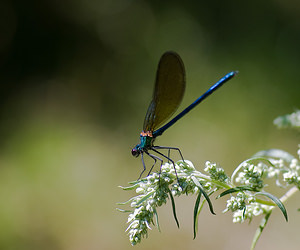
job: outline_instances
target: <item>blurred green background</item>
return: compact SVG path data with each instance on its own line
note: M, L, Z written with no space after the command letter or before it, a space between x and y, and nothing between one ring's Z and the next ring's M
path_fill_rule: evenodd
M300 2L290 0L217 1L75 0L55 1L51 0L1 0L0 6L0 249L32 250L132 249L125 232L127 216L115 210L117 202L125 201L135 193L123 192L118 186L137 179L142 169L141 160L131 157L130 150L138 141L147 107L151 99L157 64L163 52L173 50L180 54L185 64L187 75L187 87L181 110L201 94L223 75L232 70L239 70L239 75L225 85L156 141L160 145L180 147L185 157L193 162L197 169L202 170L206 160L220 163L229 173L242 161L261 149L280 148L295 155L300 136L291 131L278 131L272 124L274 118L300 108L299 90L300 42ZM195 197L176 198L179 220L182 227L178 230L172 216L170 204L159 209L161 233L154 228L136 249L248 249L260 219L255 219L251 224L233 225L231 215L221 213L225 206L225 199L215 202L216 216L211 216L206 207L200 217L199 234L196 240L192 240L192 216ZM256 249L299 249L299 194L287 206L290 221L286 223L279 211L275 211L258 245Z

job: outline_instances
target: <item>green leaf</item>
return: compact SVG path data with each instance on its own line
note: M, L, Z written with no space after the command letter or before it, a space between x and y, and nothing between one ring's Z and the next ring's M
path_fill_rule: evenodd
M170 197L172 205L173 215L176 222L178 229L179 227L179 223L177 218L175 206L175 202L172 194L170 190L168 190Z
M242 219L245 220L246 206L243 208Z
M155 216L155 220L156 224L157 227L159 232L161 232L159 224L158 215L157 211L154 207L153 209L153 212Z
M244 190L251 191L255 191L252 187L248 186L240 186L238 187L232 188L227 190L223 192L219 195L218 194L217 199L222 197L231 193L233 193L241 191L246 191Z
M116 210L123 213L127 213L132 212L131 210L127 210L116 208Z
M129 184L134 185L144 182L147 182L147 180L148 179L144 178L142 179L141 179L129 182Z
M288 217L287 212L283 203L275 196L269 193L265 192L259 192L255 194L255 196L258 195L262 195L267 197L271 199L279 208L282 212L286 220L287 221L288 221Z
M129 201L123 202L122 203L120 202L115 204L120 205L125 205L136 199L136 197L133 197L128 200Z
M213 210L213 206L211 201L209 197L202 186L198 180L195 176L191 176L191 178L197 187L199 187L200 190L208 203L210 211L211 211L211 213L215 215L215 214Z
M193 240L194 239L196 238L197 230L197 225L198 217L199 213L198 212L200 201L201 196L202 192L199 192L198 196L197 197L194 209L194 221L193 228L194 236Z
M136 206L140 205L142 203L149 198L156 192L154 191L151 192L146 195L140 200L137 202Z
M137 183L133 185L128 187L118 186L119 187L123 189L124 190L132 190L136 188L136 187L140 185Z

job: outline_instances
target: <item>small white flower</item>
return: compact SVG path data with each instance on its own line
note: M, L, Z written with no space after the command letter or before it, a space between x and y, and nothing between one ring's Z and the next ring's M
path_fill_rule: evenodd
M252 212L254 216L258 216L263 213L263 211L260 205L257 205L253 206Z
M132 214L129 214L127 221L127 223L132 222L130 221L134 220L135 216L131 213Z
M164 178L165 182L170 183L171 181L172 180L168 177L166 177Z
M140 187L136 189L136 193L140 194L144 193L145 190L142 188Z
M150 211L151 213L153 210L153 209L151 205L151 203L148 203L146 206L146 210Z
M238 210L234 212L233 215L233 223L240 223L244 221L243 216L243 212L242 210Z
M256 200L255 199L252 195L248 197L247 200L248 203L252 203Z
M148 222L146 221L144 221L148 229L152 230L152 228L150 227Z
M292 159L291 163L290 164L290 168L292 169L299 170L296 168L299 168L298 164L298 160L296 159Z
M128 232L132 232L132 231L136 232L138 230L136 230L139 225L139 221L137 220L135 220L131 222L125 231L127 231L130 227L130 231Z

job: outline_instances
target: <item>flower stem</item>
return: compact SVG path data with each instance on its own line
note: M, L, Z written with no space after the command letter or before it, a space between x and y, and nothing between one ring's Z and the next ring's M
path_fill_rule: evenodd
M255 233L250 249L252 250L255 248L256 244L262 233L265 227L272 212L272 211L275 207L276 206L272 205L274 207L271 207L262 220L258 228ZM284 203L296 193L296 192L300 190L295 186L294 186L283 195L280 199L282 203Z
M282 202L283 203L284 203L298 191L300 190L295 186L293 187L284 194L280 199Z
M271 210L269 211L268 211L264 218L262 220L260 224L255 233L251 246L250 250L254 250L255 247L257 242L261 235L263 230L264 230L265 227L272 212L272 210Z

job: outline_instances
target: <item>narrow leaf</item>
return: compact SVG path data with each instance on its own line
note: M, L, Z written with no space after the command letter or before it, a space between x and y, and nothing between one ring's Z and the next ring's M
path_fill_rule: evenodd
M194 209L194 222L193 227L194 237L193 239L197 238L196 237L197 232L197 228L198 212L200 202L201 194L202 194L201 191L200 191L197 197Z
M132 190L136 188L139 184L137 183L131 186L125 187L121 186L117 186L123 189L124 190Z
M251 191L255 191L252 187L248 186L240 186L238 187L232 188L227 190L223 192L219 195L218 194L217 199L222 197L231 193L233 193L241 191L246 191L244 190Z
M116 208L116 210L120 212L126 213L133 212L131 210L127 210Z
M271 199L279 208L282 212L286 220L287 221L288 221L288 217L287 212L284 205L280 200L280 199L273 195L269 193L265 192L259 192L254 195L260 195L265 196Z
M242 216L243 222L245 220L246 206L245 206L243 210Z
M211 212L211 213L215 215L214 211L213 210L213 206L211 201L209 197L202 186L198 180L195 176L191 176L192 179L196 186L199 187L200 190L207 201L209 206L209 208Z
M151 192L146 195L140 200L137 202L136 206L140 205L142 203L149 198L156 192L154 191Z
M127 201L125 202L121 202L115 204L119 205L125 205L136 199L136 197L133 197L131 198Z
M147 182L147 179L143 178L144 179L141 179L129 182L129 184L133 185L138 184L144 182L144 183Z
M171 201L173 213L174 218L176 222L178 229L179 227L179 223L177 218L175 206L175 202L172 194L170 190L169 189L169 193Z
M157 227L159 232L161 232L159 224L158 215L158 214L155 208L153 208L153 212L155 216L155 220L156 224Z

